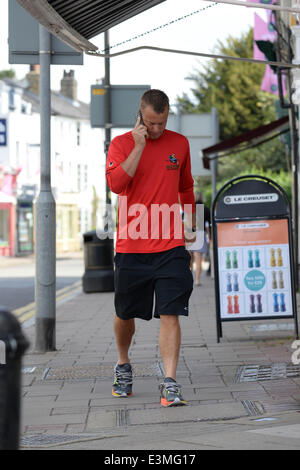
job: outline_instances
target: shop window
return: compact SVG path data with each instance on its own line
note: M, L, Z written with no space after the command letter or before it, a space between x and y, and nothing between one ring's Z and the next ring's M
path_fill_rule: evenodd
M69 238L73 238L73 211L71 210L70 209L68 214L69 218Z
M0 246L8 246L9 244L9 213L8 209L0 209Z
M57 237L58 239L62 239L63 238L62 221L62 211L60 210L58 210L57 217Z

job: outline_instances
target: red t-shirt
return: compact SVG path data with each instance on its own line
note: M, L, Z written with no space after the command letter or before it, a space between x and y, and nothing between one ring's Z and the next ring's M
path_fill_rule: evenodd
M177 246L184 246L184 242L179 200L184 211L195 212L195 203L193 189L194 182L191 173L191 165L189 145L188 140L182 135L165 129L160 139L148 139L133 177L129 176L122 167L121 163L126 160L134 147L134 140L130 131L113 139L109 148L106 169L106 176L108 185L113 192L119 194L118 221L116 252L127 253L146 253L166 251Z

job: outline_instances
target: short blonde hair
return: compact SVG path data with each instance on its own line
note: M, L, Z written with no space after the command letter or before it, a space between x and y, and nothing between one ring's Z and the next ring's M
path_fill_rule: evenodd
M162 91L157 89L150 89L143 94L141 98L140 105L140 109L143 110L146 106L150 105L157 114L160 114L164 112L166 108L169 109L169 99L167 95Z

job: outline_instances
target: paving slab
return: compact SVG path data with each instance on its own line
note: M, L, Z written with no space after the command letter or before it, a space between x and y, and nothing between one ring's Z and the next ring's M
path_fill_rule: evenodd
M157 449L161 450L178 449L299 449L300 375L275 379L238 382L240 367L256 365L258 367L291 362L293 335L293 320L253 321L223 324L223 338L217 344L214 292L214 281L203 272L202 287L193 290L190 307L190 318L181 318L182 340L178 370L178 381L182 384L184 396L189 400L189 406L165 409L160 406L158 386L164 375L158 345L160 321L156 319L150 322L137 321L135 335L130 355L135 372L133 397L118 400L111 395L112 376L117 354L113 330L113 293L81 294L57 307L57 350L43 354L34 352L35 333L34 326L23 329L32 344L24 357L23 366L35 368L34 372L22 374L22 440L24 448L37 449ZM271 419L275 421L254 421L257 419Z

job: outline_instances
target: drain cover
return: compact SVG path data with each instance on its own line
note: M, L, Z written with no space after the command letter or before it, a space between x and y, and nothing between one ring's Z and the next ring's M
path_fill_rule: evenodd
M104 365L90 366L91 365L83 366L49 368L44 371L43 380L63 380L103 378L110 378L113 376L114 364L108 364ZM133 367L133 375L136 377L150 377L154 376L163 377L163 371L162 366L159 362L154 364L135 364Z
M241 366L237 371L235 381L236 383L269 380L273 380L292 377L296 377L300 376L300 366L289 363L274 363L267 365L253 365Z
M45 447L77 442L89 440L93 440L99 438L99 436L93 435L58 435L42 434L33 435L23 436L20 440L20 447Z

